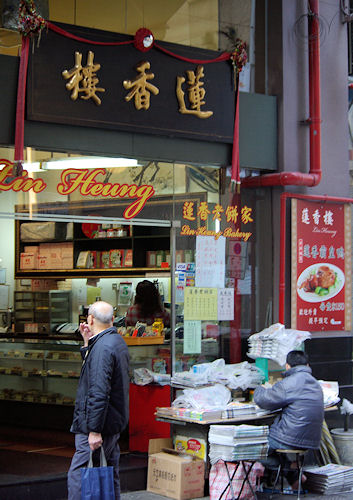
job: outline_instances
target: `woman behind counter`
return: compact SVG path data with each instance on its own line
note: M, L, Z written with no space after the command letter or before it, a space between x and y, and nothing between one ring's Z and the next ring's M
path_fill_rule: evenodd
M151 282L147 280L143 280L142 282L139 282L136 288L135 299L134 304L128 309L125 322L127 326L134 326L138 322L146 323L148 325L152 325L156 318L161 318L165 326L170 326L170 315L162 306L160 294L156 286Z

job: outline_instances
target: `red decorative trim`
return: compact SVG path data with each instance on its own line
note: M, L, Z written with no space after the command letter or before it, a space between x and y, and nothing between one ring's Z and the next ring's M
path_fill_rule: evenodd
M204 64L221 62L226 61L231 59L231 53L225 52L224 52L217 57L218 58L206 60L192 59L178 55L168 50L156 43L154 43L154 47L155 47L162 52L173 57L183 61L195 64Z
M238 191L240 186L240 172L239 149L239 76L237 73L236 80L236 91L235 89L236 96L235 115L233 137L232 161L231 180L231 184L235 183Z
M24 139L24 125L25 103L26 85L27 75L28 59L30 39L26 36L22 36L22 42L20 63L18 79L17 100L16 115L15 138L15 145L14 158L15 162L23 160Z
M126 45L134 43L134 40L131 40L119 42L104 42L91 40L77 36L71 33L70 33L63 29L48 21L47 21L46 25L48 29L50 29L58 34L75 40L80 42L93 44L94 45L109 46L113 46Z

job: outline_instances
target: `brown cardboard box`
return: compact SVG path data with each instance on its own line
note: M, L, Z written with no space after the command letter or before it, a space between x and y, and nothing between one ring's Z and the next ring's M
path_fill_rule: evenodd
M164 448L169 448L169 449L173 448L173 443L172 438L155 438L149 440L148 454L151 455L160 452Z
M179 500L185 500L198 498L204 496L204 461L191 456L180 455L175 452L172 454L164 452L149 455L148 469L147 491Z
M21 252L20 255L20 269L36 269L37 267L37 260L36 255L38 254L26 252Z
M48 269L48 257L47 255L43 255L39 254L37 260L37 268L40 269Z

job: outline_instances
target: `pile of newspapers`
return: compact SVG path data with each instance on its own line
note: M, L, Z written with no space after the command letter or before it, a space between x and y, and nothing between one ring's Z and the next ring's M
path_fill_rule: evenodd
M310 332L295 330L285 329L284 324L276 323L258 333L251 335L248 339L249 349L247 353L247 356L253 359L262 358L272 359L281 366L285 365L287 353L293 350L299 348L302 343L303 342L311 337Z
M353 490L353 467L348 465L328 464L321 467L313 467L305 468L305 474L307 478L305 485L308 489L310 491L321 494L336 494L344 492L348 492Z
M232 462L242 460L260 460L267 457L268 449L268 438L269 426L256 426L242 424L244 425L211 425L208 438L209 444L209 456L211 464L215 464L219 460L229 461Z

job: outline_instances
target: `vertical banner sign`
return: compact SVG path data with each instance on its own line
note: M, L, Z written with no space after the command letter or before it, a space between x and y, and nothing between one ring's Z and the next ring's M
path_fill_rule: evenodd
M313 331L324 331L351 330L351 309L352 291L351 268L351 208L349 204L318 202L296 199L292 199L292 308L291 324L294 329Z

